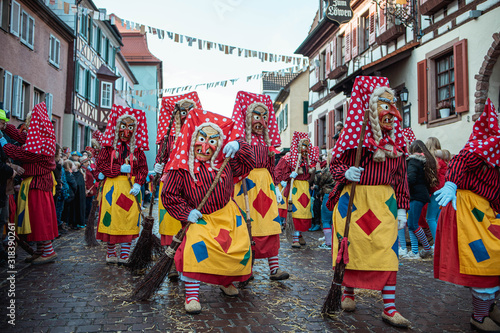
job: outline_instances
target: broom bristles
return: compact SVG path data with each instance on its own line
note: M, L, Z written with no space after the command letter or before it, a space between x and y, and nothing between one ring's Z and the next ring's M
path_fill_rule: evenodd
M25 241L22 239L16 234L16 241L19 246L29 254L33 256L35 253L34 249Z
M332 283L328 294L324 302L321 312L323 314L327 314L337 312L341 310L342 285L345 269L345 265L342 260L341 262L336 264L334 271L334 275Z
M170 257L165 253L145 276L135 289L132 294L131 299L134 301L145 301L149 299L159 288L163 282L170 270L175 259Z
M130 271L135 274L139 274L149 268L152 264L155 257L162 253L161 240L157 236L153 234L152 230L154 222L154 218L149 216L145 218L143 225L143 229L134 249L130 256L129 262L127 266Z
M294 231L295 233L295 229L292 214L291 210L287 212L287 215L285 227L285 236L289 242L292 242Z
M87 246L92 247L99 246L99 244L96 238L95 232L94 228L97 217L96 211L97 213L98 200L94 199L92 203L92 205L87 222L85 233L85 241L87 245Z

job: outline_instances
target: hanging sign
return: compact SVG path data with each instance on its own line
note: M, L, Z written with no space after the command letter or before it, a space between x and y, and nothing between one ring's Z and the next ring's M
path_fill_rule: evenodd
M353 12L350 6L350 1L346 0L328 0L328 6L326 12L326 17L330 20L340 25L341 24L350 21L353 15Z

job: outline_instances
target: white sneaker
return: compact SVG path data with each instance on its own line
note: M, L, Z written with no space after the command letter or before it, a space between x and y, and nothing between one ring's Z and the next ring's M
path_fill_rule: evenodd
M331 248L332 247L326 244L327 243L323 243L317 247L323 249L328 249L330 250Z
M420 257L418 253L415 253L411 251L409 251L406 255L402 256L403 259L414 260L420 259Z
M408 252L407 248L403 249L404 248L399 247L398 251L399 255L400 258L408 254Z
M318 238L318 241L325 241L325 237L324 236L320 238Z

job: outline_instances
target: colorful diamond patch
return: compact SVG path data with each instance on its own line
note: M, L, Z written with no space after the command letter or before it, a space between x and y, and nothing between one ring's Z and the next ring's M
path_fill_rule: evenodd
M490 256L486 249L482 240L480 239L479 239L470 243L469 244L469 248L470 247L476 260L478 263L486 260L490 259Z
M356 222L365 233L369 236L381 223L381 222L370 209L361 218L356 221Z
M114 184L106 194L105 197L109 205L112 205L112 198L114 190Z
M266 215L270 207L273 202L273 200L269 197L261 190L260 190L257 196L253 202L253 208L263 217Z
M395 195L391 195L391 197L385 202L388 207L390 211L394 216L394 218L397 218L397 202L394 196Z
M338 204L338 209L340 214L342 218L344 218L348 215L347 214L349 199L349 195L346 191L346 193L340 197ZM353 203L352 207L352 211L350 212L354 212L357 209L355 205Z
M220 229L218 236L214 238L219 244L225 253L227 253L228 250L231 245L232 241L232 239L229 234L229 231L225 229Z
M198 263L208 258L208 253L206 245L203 241L201 241L192 245L192 248L195 255L196 259L198 262Z
M309 196L305 193L304 193L299 197L298 201L303 207L307 207L308 203L309 205L310 200Z
M128 212L130 209L133 203L133 201L125 195L122 192L116 202L116 203L118 206Z
M485 214L483 212L476 208L475 208L471 211L475 218L476 218L478 222L482 222Z

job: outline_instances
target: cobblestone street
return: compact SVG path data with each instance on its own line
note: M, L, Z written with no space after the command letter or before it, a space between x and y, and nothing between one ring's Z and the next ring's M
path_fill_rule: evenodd
M357 332L394 332L398 330L387 325L381 319L383 304L379 291L356 290L357 310L353 313L340 313L336 316L322 317L319 311L328 292L333 276L329 251L318 247L322 231L304 233L307 244L303 249L293 249L282 239L280 267L290 273L290 279L281 282L269 280L268 263L263 260L255 260L255 280L242 290L238 298L226 298L216 286L201 284L200 295L202 314L192 316L184 312L184 284L165 281L160 291L149 302L129 303L128 296L139 277L132 276L125 268L105 265L105 246L88 249L84 242L84 230L69 232L54 242L59 258L55 263L39 266L30 266L22 261L26 256L23 250L18 249L15 301L15 326L7 325L6 307L8 286L5 271L2 272L2 323L1 332L81 332L116 331L187 332L310 332L352 331ZM410 331L420 332L469 331L470 294L467 289L432 279L432 260L404 261L400 263L396 304L400 312L413 323Z

